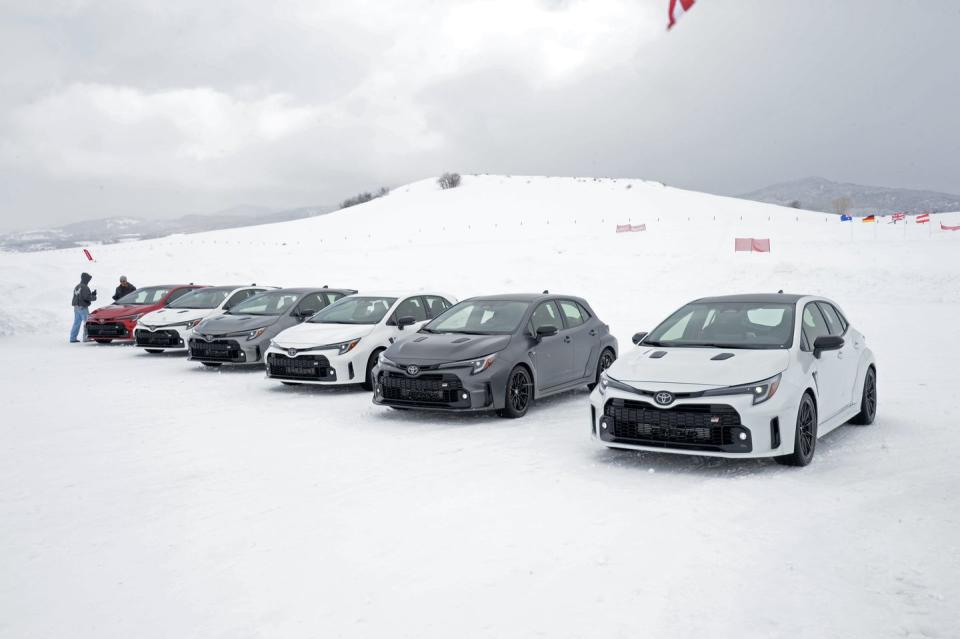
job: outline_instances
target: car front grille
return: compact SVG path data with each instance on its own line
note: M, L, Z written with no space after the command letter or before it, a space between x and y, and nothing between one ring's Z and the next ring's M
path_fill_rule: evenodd
M320 355L301 355L297 357L289 357L285 355L276 353L270 353L267 358L267 369L270 376L279 378L308 380L331 381L335 380L335 371L330 366L327 357Z
M604 409L604 416L613 422L613 437L617 442L648 446L675 447L699 450L726 450L731 447L741 450L745 443L735 437L746 430L741 427L740 415L732 406L719 404L683 404L668 408L658 408L649 403L629 400L614 399L607 402Z
M182 346L179 334L174 330L160 330L153 332L141 329L137 329L135 332L136 345L146 347L173 347Z
M128 335L126 327L122 323L116 322L103 323L87 322L86 324L87 336L91 338L112 338L125 337Z
M202 340L192 339L190 342L190 357L199 360L221 362L236 362L243 361L241 348L237 342L233 340L214 340L209 342Z
M408 377L398 373L388 372L381 376L382 396L384 400L392 401L413 402L420 404L449 404L457 402L457 393L462 387L462 383L458 377L454 375L430 374L413 377Z

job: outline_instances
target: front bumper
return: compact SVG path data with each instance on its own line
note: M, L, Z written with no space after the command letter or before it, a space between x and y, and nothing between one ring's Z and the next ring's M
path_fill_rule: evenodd
M789 397L793 396L782 388L777 395L764 403L753 405L751 397L746 395L715 396L707 398L679 399L667 407L657 406L650 397L610 388L602 395L598 386L591 395L591 436L608 447L734 458L768 457L790 454L793 450L796 407L790 406Z
M258 364L262 362L263 353L261 349L262 340L245 341L244 337L223 337L213 336L210 340L196 337L188 339L189 359L205 363L248 365Z
M106 320L102 322L98 320L92 320L88 319L85 324L86 334L89 339L100 339L121 340L125 341L133 339L134 331L136 327L136 321L120 320Z
M446 411L477 411L503 408L507 373L498 370L496 365L477 375L472 375L468 368L439 368L435 366L422 366L416 375L411 375L403 368L381 363L373 371L374 386L373 403L379 405Z
M365 373L365 365L361 367L350 355L338 356L335 350L302 350L271 347L266 351L265 360L267 377L281 381L293 381L298 383L326 385L362 383Z
M134 332L135 345L142 348L159 349L188 349L188 342L193 331L181 326L173 326L145 328L141 324Z

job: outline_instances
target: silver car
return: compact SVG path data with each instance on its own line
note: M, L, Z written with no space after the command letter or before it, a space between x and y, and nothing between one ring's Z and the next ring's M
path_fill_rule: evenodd
M270 291L254 296L232 308L224 314L206 319L196 327L194 335L189 339L189 359L198 361L207 366L262 364L264 354L272 338L282 331L309 318L338 299L358 291L350 289L322 288L289 288Z

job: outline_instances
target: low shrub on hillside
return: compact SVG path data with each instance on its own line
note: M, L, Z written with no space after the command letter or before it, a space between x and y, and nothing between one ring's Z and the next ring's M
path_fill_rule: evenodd
M461 176L457 173L445 173L439 177L437 181L440 187L445 190L455 188L459 186L461 181Z
M389 189L386 187L381 187L377 192L362 192L352 197L342 201L340 204L341 209L346 208L367 202L389 194Z

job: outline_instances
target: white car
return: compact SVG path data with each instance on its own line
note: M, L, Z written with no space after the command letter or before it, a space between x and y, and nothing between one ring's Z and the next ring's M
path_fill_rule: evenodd
M222 314L239 303L262 292L274 289L274 287L252 285L248 286L216 286L199 289L182 296L163 308L147 314L140 319L134 334L135 344L151 353L158 353L166 350L185 349L197 325L204 319Z
M327 307L303 323L283 331L272 340L266 354L267 376L287 384L321 384L326 385L361 384L366 390L372 390L371 372L376 364L379 354L400 337L413 334L424 324L453 306L457 300L449 295L437 293L405 293L389 292L348 296Z
M638 348L622 355L605 372L592 394L592 436L608 447L734 458L773 457L780 463L804 467L813 459L817 438L849 421L860 424L872 424L877 412L877 379L875 359L865 340L834 302L821 297L780 293L703 298L681 307L650 333L638 333L633 337Z

